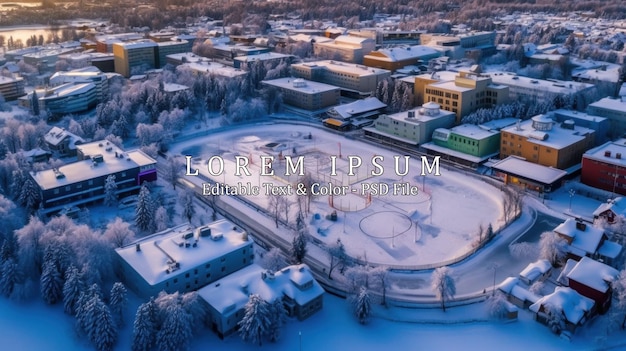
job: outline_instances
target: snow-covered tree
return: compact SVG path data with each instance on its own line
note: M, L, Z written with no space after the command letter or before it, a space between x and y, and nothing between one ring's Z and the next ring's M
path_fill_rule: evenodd
M547 324L551 331L556 334L560 334L564 330L566 326L566 322L564 314L561 309L550 304L547 304L543 306L544 308L544 312L547 318Z
M180 174L183 165L182 161L178 158L172 157L168 157L163 170L163 179L172 184L174 190L176 187L176 183Z
M445 305L446 301L451 300L456 293L456 288L451 269L447 267L441 267L434 270L432 275L431 282L431 287L435 294L436 298L440 300L442 309L445 313Z
M157 327L155 317L155 305L153 300L142 304L138 307L133 326L133 335L131 347L132 351L148 351L152 349L156 342Z
M292 244L290 253L293 263L298 264L302 263L307 252L307 238L305 232L306 228L297 232L296 233L292 240Z
M361 287L369 288L369 282L370 274L368 266L358 265L346 268L344 275L346 279L347 291L353 294L359 294Z
M96 297L95 308L95 313L94 317L96 318L94 332L88 334L97 351L108 351L112 350L117 340L118 330L116 324L109 308L109 307Z
M285 309L281 298L277 298L269 305L270 315L270 322L268 334L271 342L275 342L279 339L281 332L282 327L285 322L287 317L287 313Z
M122 247L130 243L135 240L135 234L130 228L130 224L124 221L120 217L116 217L114 221L108 223L106 229L103 234L103 237L116 248Z
M181 196L180 201L182 209L182 216L187 219L190 224L192 219L195 216L196 212L194 201L195 197L192 191L185 191Z
M35 210L39 204L40 200L39 189L35 184L33 180L29 178L27 178L22 185L21 190L19 196L19 203L31 210Z
M378 266L370 270L370 275L372 278L372 286L378 288L382 295L382 299L381 304L386 306L386 291L390 284L389 271L388 267L382 266Z
M359 292L356 296L353 301L354 314L360 323L363 324L367 323L371 312L371 306L369 292L367 288L363 286L360 288Z
M622 316L621 329L626 329L626 270L622 270L619 275L617 279L613 281L612 285L613 291L613 297L615 300L615 305L614 310Z
M104 190L105 194L104 203L107 206L116 206L118 198L117 191L117 185L115 181L116 177L114 174L110 174L105 180Z
M138 197L135 212L135 223L138 228L143 231L151 230L153 223L154 217L154 213L152 207L152 201L149 190L146 184L144 183L141 188Z
M538 256L538 249L536 244L527 242L521 242L513 244L509 245L509 250L513 258L520 260L523 259L527 259L533 261L537 260Z
M565 258L567 253L568 247L567 241L559 236L555 232L548 231L541 234L539 245L540 257L541 258L549 260L552 265L555 266L559 264Z
M238 324L240 328L240 334L243 340L247 342L258 343L259 347L262 343L263 337L268 334L271 323L271 315L268 303L257 294L251 294L244 308L245 311L242 319Z
M285 267L286 267L287 263L280 249L274 247L270 249L267 253L265 253L261 261L261 266L270 271L275 272Z
M65 282L63 286L63 293L64 311L68 314L73 315L76 313L76 309L80 295L81 293L85 291L86 287L82 279L81 273L76 267L72 266L66 271L66 278Z
M30 217L29 223L22 228L15 231L18 243L18 262L24 273L26 278L33 279L38 279L40 274L40 265L42 264L43 252L42 247L39 242L45 231L45 225L35 216Z
M111 312L115 322L119 326L124 326L124 315L123 313L126 308L128 300L127 297L127 290L124 285L124 284L120 282L116 282L113 286L110 293L110 299L109 303Z
M43 300L49 304L54 304L62 300L63 296L63 288L64 284L62 276L58 269L57 263L52 258L44 261L43 270L40 280L40 289Z
M192 330L191 319L189 315L180 304L176 303L170 305L166 312L166 317L156 337L156 344L159 350L164 351L175 351L188 350L192 334Z
M155 212L154 219L155 228L157 232L163 231L169 227L169 216L168 212L166 208L162 206L159 206Z
M328 278L332 280L332 273L334 269L340 266L345 266L347 255L345 251L345 247L339 238L338 238L335 244L331 245L328 249L329 254L330 258L330 264L328 274Z
M16 285L20 282L21 279L18 265L13 257L9 257L8 259L2 261L0 265L0 294L6 297L10 297L12 294Z
M496 318L503 318L507 316L508 310L507 306L508 302L505 295L500 292L489 296L486 301L486 305L490 316Z
M269 209L271 215L274 220L276 228L280 227L279 226L280 213L282 205L284 198L283 196L275 194L271 193L273 194L269 194L268 201L268 211Z
M33 90L33 92L31 96L31 102L30 100L31 107L31 111L33 115L34 116L39 116L40 114L40 110L39 99L37 95L36 90Z

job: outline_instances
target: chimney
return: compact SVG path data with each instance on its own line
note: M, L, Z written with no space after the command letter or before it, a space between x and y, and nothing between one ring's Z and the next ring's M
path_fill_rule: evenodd
M576 229L581 231L585 231L586 229L586 224L581 221L583 220L577 219L576 222Z
M607 157L611 157L611 151L608 151L608 150L604 152L604 156Z

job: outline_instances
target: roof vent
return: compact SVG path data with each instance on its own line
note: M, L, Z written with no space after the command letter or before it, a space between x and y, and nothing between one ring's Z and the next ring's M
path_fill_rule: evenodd
M576 223L576 229L581 231L585 231L586 229L586 224L581 221L577 220Z
M620 153L616 153L616 159L621 159L622 154Z
M608 150L604 152L604 156L607 157L611 157L611 151L608 151Z

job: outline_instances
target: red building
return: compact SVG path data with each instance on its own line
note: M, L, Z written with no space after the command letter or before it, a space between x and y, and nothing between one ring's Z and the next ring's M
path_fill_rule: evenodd
M626 195L626 139L620 139L616 141L606 143L583 154L582 160L581 183L618 194Z
M612 292L611 283L618 277L619 273L616 269L605 264L591 259L587 257L583 257L572 269L567 275L569 287L584 296L594 300L600 313L604 313L610 308Z

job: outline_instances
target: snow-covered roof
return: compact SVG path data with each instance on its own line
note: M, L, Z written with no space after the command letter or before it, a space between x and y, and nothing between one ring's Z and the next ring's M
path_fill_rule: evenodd
M597 252L600 256L608 258L615 259L618 257L621 252L623 248L620 244L611 241L605 240L602 244L598 249Z
M528 301L534 303L541 298L518 284L520 283L519 278L515 277L507 277L499 286L498 284L498 289L505 293L505 294L513 296L523 301Z
M151 40L147 39L143 39L141 40L133 41L117 42L113 43L114 47L116 45L129 49L152 48L158 47L157 43Z
M564 286L569 286L569 281L567 277L567 276L573 268L573 267L579 262L573 259L567 259L567 260L560 273L557 279L558 283Z
M361 37L345 35L341 35L335 38L335 43L340 44L346 44L352 46L360 46L368 42L374 42L374 40L370 38Z
M607 119L606 118L581 112L574 110L562 109L558 109L553 111L552 110L552 114L562 117L569 118L584 120L592 122L601 122Z
M385 56L375 55L366 55L363 57L374 59L380 61L386 61L393 62L425 57L439 54L439 52L435 50L430 47L422 45L417 45L415 46L404 46L386 49L381 49L377 51L377 52Z
M163 86L163 91L166 92L170 92L170 93L182 91L189 90L189 86L188 88L187 86L175 83L164 83Z
M540 145L557 149L562 149L585 139L587 135L595 133L595 131L591 129L575 125L573 129L569 129L563 128L558 125L553 125L551 129L547 130L541 130L541 132L545 133L545 139L541 140L534 137L537 131L534 127L535 122L547 122L556 123L547 116L538 115L529 120L523 121L518 124L502 129L502 131L527 138L527 141Z
M67 138L71 138L70 142L72 149L77 141L83 142L82 138L64 129L54 126L44 135L44 139L47 144L55 146L59 145L61 142Z
M615 197L617 198L607 200L607 202L601 203L598 207L593 213L594 217L598 216L607 211L611 211L618 215L626 215L626 199L622 197Z
M499 119L489 121L478 125L482 128L490 130L498 130L498 131L504 128L514 125L517 121L518 119L510 117Z
M557 181L566 175L566 171L529 162L521 158L514 156L510 156L492 165L493 168L543 183L544 184L551 184Z
M482 140L499 134L499 132L486 129L482 128L479 126L472 124L461 124L450 129L451 132L461 136L464 136L476 140Z
M604 293L610 288L612 282L617 278L619 274L618 270L603 263L599 262L587 257L582 257L580 261L574 266L567 276L570 281L574 280L579 283L587 286L597 291Z
M562 311L567 321L575 325L579 324L587 312L588 312L594 307L594 301L581 295L573 289L566 287L557 287L553 293L541 298L535 303L529 307L530 310L537 313L541 306L545 306L549 305Z
M439 82L436 82L429 85L430 87L434 87L447 90L454 91L462 93L463 92L472 91L475 89L470 87L457 85L455 81L443 81Z
M333 107L329 112L334 117L339 117L345 119L352 117L352 116L361 114L366 112L378 110L385 108L387 105L383 103L375 97L370 97L363 99L355 101L350 103L338 105Z
M626 102L619 99L615 99L607 97L592 103L587 108L597 108L607 110L622 111L626 111Z
M493 83L505 85L511 87L515 87L533 90L540 90L546 93L561 94L567 95L579 92L584 90L593 88L592 84L568 81L550 80L545 80L532 78L521 76L506 72L488 72L487 74L491 76Z
M355 64L338 61L330 60L322 60L313 62L301 63L292 65L292 67L323 67L330 71L346 73L356 75L362 77L381 74L390 73L390 71L385 69L376 68L364 66L359 64Z
M287 78L282 78L262 81L263 84L265 84L285 89L296 91L307 94L316 94L329 91L340 90L336 86L318 82L306 80L301 78L285 77Z
M52 100L58 98L66 97L83 94L91 90L97 89L93 83L74 83L70 82L51 88L47 89L44 94L40 95L39 100Z
M593 160L598 161L602 163L624 167L626 167L626 139L619 139L614 141L610 141L604 144L594 148L586 151L583 155L584 158ZM626 108L626 104L624 107Z
M92 143L77 145L76 148L84 155L88 155L92 156L99 155L103 155L103 161L96 164L90 159L86 159L65 165L58 168L30 173L41 189L46 190L64 186L88 180L99 177L149 165L156 164L156 161L140 150L134 150L126 152L106 141L98 141Z
M244 230L224 219L217 221L195 229L188 225L172 228L139 240L130 245L116 249L117 254L143 278L149 285L154 285L178 275L183 275L190 270L219 258L232 252L251 244ZM179 269L169 272L172 258L179 265ZM210 236L200 235L199 229L211 228ZM184 243L197 243L196 248L192 245L188 246ZM140 252L136 248L136 244L140 244Z
M304 305L323 294L324 290L314 279L308 267L304 264L287 267L273 274L256 264L252 264L217 281L199 290L197 294L222 315L230 315L243 308L248 301L250 294L258 294L265 301L272 302L276 299L286 296L295 301L300 305Z
M573 248L581 250L586 254L594 254L597 250L604 235L604 231L603 230L584 223L577 222L577 220L573 218L568 218L566 221L557 226L553 231L557 233L569 237L573 239L570 245Z
M202 61L191 62L180 64L182 65L177 66L177 70L188 68L196 72L201 73L213 74L219 76L230 78L238 77L243 76L248 73L245 71L228 66L215 62L210 62L202 60Z
M525 269L520 272L520 277L525 278L530 281L534 281L542 275L548 272L552 267L551 263L548 260L542 259L529 264Z
M239 56L234 58L234 60L243 62L254 61L262 61L287 58L293 57L293 55L290 55L273 52L269 52L267 53L257 54L253 55Z

